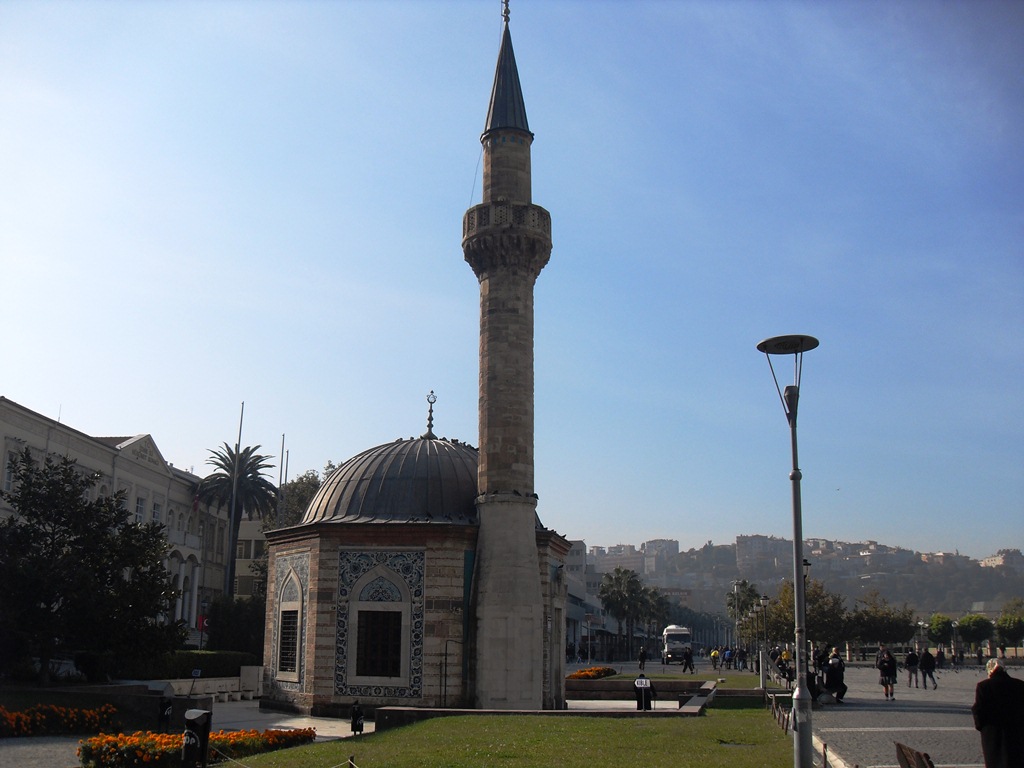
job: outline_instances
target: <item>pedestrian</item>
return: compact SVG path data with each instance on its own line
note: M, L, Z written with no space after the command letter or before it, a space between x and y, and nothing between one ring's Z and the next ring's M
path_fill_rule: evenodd
M926 647L920 655L919 663L919 667L922 685L926 690L929 677L933 684L933 690L937 688L937 683L934 675L934 671L936 667L936 659Z
M837 703L843 703L843 699L848 690L848 686L844 683L845 664L838 649L834 647L826 665L824 669L824 684L825 690L834 695Z
M912 684L915 688L919 687L918 682L919 655L912 649L905 655L904 665L905 669L908 674L908 689Z
M981 733L982 748L986 768L1020 768L1024 763L1024 730L1021 726L1024 721L1024 680L1012 677L1006 672L1001 659L993 658L988 661L986 666L988 677L977 684L972 712L976 729Z
M645 647L641 646L639 650L639 654L638 658L639 664L639 668L642 672L645 668L645 666L648 656L647 651Z
M686 672L689 668L690 673L694 675L695 671L693 661L693 655L690 647L685 647L683 653L682 672Z
M351 730L354 736L363 733L364 723L364 718L363 711L357 699L355 700L351 709Z
M883 644L877 656L876 665L880 673L879 684L882 685L886 700L895 700L894 689L897 682L898 666L895 658L889 650Z

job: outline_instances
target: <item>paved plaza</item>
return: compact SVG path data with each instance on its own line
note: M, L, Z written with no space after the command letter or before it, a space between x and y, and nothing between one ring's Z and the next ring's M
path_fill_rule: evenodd
M841 768L897 768L894 740L930 755L937 768L984 768L980 736L974 728L970 707L973 702L975 686L984 676L983 670L975 665L959 672L937 671L938 689L906 687L906 673L901 673L894 701L884 700L876 669L864 667L848 667L845 678L850 689L843 704L817 707L811 715L817 752L827 744L830 764Z

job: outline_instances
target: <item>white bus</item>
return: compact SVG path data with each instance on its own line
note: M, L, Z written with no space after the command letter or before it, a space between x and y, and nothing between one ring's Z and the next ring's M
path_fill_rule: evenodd
M676 625L670 625L663 630L662 659L662 664L670 664L674 662L682 663L684 650L691 649L692 638L691 629Z

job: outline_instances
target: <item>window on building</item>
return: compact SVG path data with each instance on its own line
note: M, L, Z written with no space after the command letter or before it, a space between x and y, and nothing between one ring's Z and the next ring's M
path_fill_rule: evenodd
M236 553L236 559L252 559L252 540L242 540L240 539L237 544Z
M11 492L13 486L14 472L11 463L16 461L16 453L10 450L7 454L4 469L3 491Z
M152 507L152 518L153 522L161 522L161 517L162 505L158 502L154 501Z
M266 549L266 542L263 540L253 540L253 553L252 555L253 559L257 559L261 558L264 554Z
M361 610L358 617L357 652L356 674L360 676L387 677L397 677L401 675L402 615L401 611L373 611Z
M248 597L253 595L253 591L255 579L250 575L241 575L236 578L235 597Z
M281 680L298 682L301 663L302 592L298 577L292 571L285 580L280 596L278 614L277 677Z
M144 522L145 510L145 498L137 497L136 501L135 516L136 523L141 524Z
M393 685L407 683L410 673L410 660L412 636L410 632L411 612L411 597L402 577L385 567L378 567L367 573L354 584L352 592L354 599L349 605L347 667L350 683L365 685Z
M278 671L284 673L296 673L298 669L298 620L299 612L295 610L281 611L281 620L278 666Z

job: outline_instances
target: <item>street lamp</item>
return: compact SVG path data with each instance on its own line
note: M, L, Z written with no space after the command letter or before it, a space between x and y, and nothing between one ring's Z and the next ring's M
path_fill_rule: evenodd
M813 768L813 756L811 716L812 701L807 683L808 665L806 644L805 587L801 572L803 561L802 513L800 489L801 473L799 468L797 442L797 416L803 353L818 348L819 342L816 338L805 335L787 335L764 339L756 348L766 356L790 429L791 436L792 470L790 474L792 489L794 588L795 648L797 678L793 696L794 768ZM794 362L794 383L781 389L771 359L773 355L792 355Z
M764 619L764 647L759 653L759 660L758 658L760 678L759 681L762 689L766 689L767 685L767 658L769 651L768 642L767 617L767 609L770 601L768 595L764 593L758 602L761 607Z

